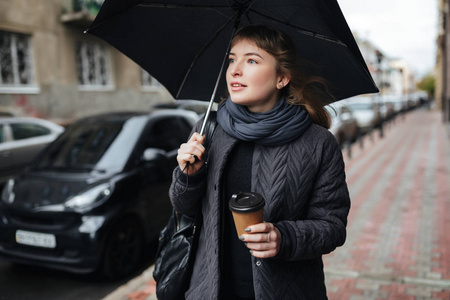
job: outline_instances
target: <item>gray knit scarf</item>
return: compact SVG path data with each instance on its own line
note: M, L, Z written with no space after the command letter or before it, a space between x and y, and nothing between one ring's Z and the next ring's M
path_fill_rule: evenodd
M308 129L312 122L308 112L301 106L288 104L283 97L277 102L274 108L265 113L252 113L244 106L236 104L229 98L219 106L217 114L217 120L225 132L237 139L247 141L252 141L258 144L272 146L288 143L296 139Z

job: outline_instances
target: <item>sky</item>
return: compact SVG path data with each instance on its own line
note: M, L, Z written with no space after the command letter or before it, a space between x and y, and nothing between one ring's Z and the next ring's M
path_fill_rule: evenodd
M337 0L351 30L364 40L368 40L378 48L385 55L394 59L403 59L407 61L414 72L419 76L424 76L433 69L435 62L436 44L438 20L438 0Z

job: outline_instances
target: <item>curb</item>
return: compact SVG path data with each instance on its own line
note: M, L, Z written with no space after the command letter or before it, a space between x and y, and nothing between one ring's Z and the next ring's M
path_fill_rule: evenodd
M154 265L153 265L147 269L140 275L132 279L125 284L119 287L114 291L102 299L103 300L157 300L156 293L155 295L154 289L151 294L145 289L152 290L150 283L153 281L153 273Z

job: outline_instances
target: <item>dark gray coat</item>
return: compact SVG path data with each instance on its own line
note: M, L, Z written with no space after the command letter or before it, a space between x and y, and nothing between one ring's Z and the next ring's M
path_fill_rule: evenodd
M322 255L330 252L344 243L346 236L346 226L350 203L348 191L345 179L344 164L340 148L332 134L324 128L313 124L302 136L290 144L274 147L255 145L252 164L251 191L261 193L266 201L264 212L264 221L273 223L282 233L282 244L280 252L275 258L261 259L252 256L254 284L256 299L326 299ZM237 141L226 133L218 125L209 153L207 167L189 178L188 187L186 191L186 178L177 167L174 171L170 195L173 206L176 210L189 215L195 214L198 205L202 204L203 222L190 288L186 294L186 299L219 299L220 266L219 245L221 224L220 205L221 182L228 155Z

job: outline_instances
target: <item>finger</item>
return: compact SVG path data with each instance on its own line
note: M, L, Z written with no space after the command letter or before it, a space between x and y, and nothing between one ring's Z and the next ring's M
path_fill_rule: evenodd
M195 163L195 159L194 155L190 154L182 154L184 155L179 155L178 161L182 163L188 163L193 164Z
M268 258L276 256L277 253L275 249L272 249L268 250L260 251L254 250L250 250L251 255L258 258Z
M191 143L181 145L178 151L178 156L179 154L180 158L185 158L186 160L187 155L194 156L196 156L200 158L202 157L205 150L204 146L198 142L189 142ZM187 158L188 161L191 158Z
M199 133L195 132L194 132L190 138L188 142L196 141L200 143L201 144L203 144L205 137L205 135L200 135Z
M264 232L266 233L272 230L274 226L272 225L274 224L270 223L264 222L265 223L261 223L253 225L252 225L246 228L245 231L252 234L255 233L260 233Z
M276 243L274 242L269 243L267 242L246 242L245 244L249 250L258 251L267 251L272 249L276 249Z
M194 140L186 143L181 144L179 150L179 151L186 152L192 151L192 150L196 148L200 150L204 150L205 148L201 142L199 141Z
M251 234L244 234L239 238L243 241L251 243L268 243L268 233L253 233ZM271 238L273 239L273 235Z

